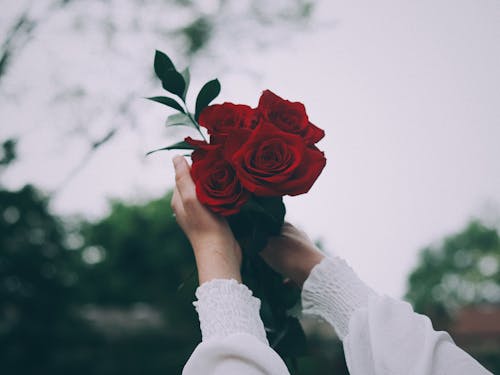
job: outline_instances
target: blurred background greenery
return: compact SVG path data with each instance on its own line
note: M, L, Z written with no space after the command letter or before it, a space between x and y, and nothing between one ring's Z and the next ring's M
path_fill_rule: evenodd
M132 100L138 93L137 87L125 87L92 122L96 133L83 116L89 114L81 99L89 94L73 83L64 81L55 92L59 104L84 108L61 132L61 140L76 136L87 143L85 151L54 190L46 191L32 184L15 189L4 184L2 178L12 166L23 162L23 154L17 153L18 138L3 139L0 166L0 373L7 375L44 374L178 374L200 339L197 317L192 304L196 282L193 257L186 239L172 218L168 194L161 198L139 202L113 200L106 215L93 219L55 214L50 204L98 150L109 144L124 127L135 127ZM268 7L264 1L247 2L235 9L236 0L211 1L212 7L190 0L122 0L133 14L147 7L184 15L180 22L164 25L157 19L146 25L126 23L117 1L44 0L22 4L2 37L0 53L0 87L16 68L17 59L30 44L39 30L57 18L71 20L60 33L84 33L88 25L100 24L96 30L110 51L137 33L143 39L145 31L159 39L169 38L182 61L191 64L213 52L217 45L227 46L233 29L245 35L259 48L278 44L275 35L293 37L298 31L305 32L314 18L315 1L297 0L275 7ZM492 371L500 373L500 308L498 298L500 287L500 241L497 227L473 219L466 227L421 250L418 264L408 277L406 296L418 312L430 315L436 328L449 330L456 342ZM330 326L311 320L303 320L309 339L309 355L299 359L298 374L347 374L342 346ZM107 10L102 20L93 19L94 13L84 11L95 6L103 6ZM118 117L127 121L106 122L104 128L99 116L106 119ZM230 26L244 25L251 33Z
M17 191L0 190L0 355L2 374L178 374L201 338L196 315L192 303L196 286L193 256L187 241L172 217L169 194L162 198L139 204L114 201L108 216L93 222L59 217L48 210L48 198L34 187L28 185ZM419 264L409 277L407 297L417 311L430 316L436 329L447 329L459 344L493 372L500 372L500 331L498 327L500 307L491 302L500 283L500 240L497 230L474 221L460 232L447 237L439 244L422 250ZM330 326L310 320L303 320L308 337L309 355L299 359L298 374L347 374L342 347ZM4 143L3 168L15 159L15 152L10 143Z

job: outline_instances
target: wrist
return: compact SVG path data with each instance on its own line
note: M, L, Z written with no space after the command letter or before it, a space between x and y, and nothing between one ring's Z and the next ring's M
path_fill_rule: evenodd
M241 251L238 244L234 242L235 243L208 241L192 245L193 248L197 266L200 285L214 279L234 279L241 283Z
M295 259L300 259L300 262L295 262L290 265L290 277L298 286L302 287L305 281L309 276L313 268L323 260L325 256L320 251L316 250L311 250L305 251L303 255Z
M208 262L203 262L201 263L197 261L198 276L199 282L199 286L207 282L217 279L233 279L240 283L242 282L241 274L239 268L232 265L228 266L219 262L210 263Z
M260 253L262 257L274 270L287 277L293 280L297 285L301 287L314 267L322 261L325 256L315 247L311 243L311 246L297 246L294 244L281 243L276 246L269 246Z

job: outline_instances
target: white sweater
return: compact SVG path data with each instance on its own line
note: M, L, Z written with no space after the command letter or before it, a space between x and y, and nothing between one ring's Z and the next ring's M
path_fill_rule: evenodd
M344 260L336 257L325 259L314 267L303 287L302 295L303 313L321 317L332 325L343 342L347 365L351 375L416 375L439 374L462 375L491 374L469 355L455 345L448 333L434 331L428 317L415 313L408 303L379 295L362 282ZM236 374L240 375L289 374L284 362L270 347L267 341L263 324L259 315L260 302L246 286L233 280L216 279L203 284L197 289L195 306L199 315L202 337L202 341L191 355L183 370L184 375Z

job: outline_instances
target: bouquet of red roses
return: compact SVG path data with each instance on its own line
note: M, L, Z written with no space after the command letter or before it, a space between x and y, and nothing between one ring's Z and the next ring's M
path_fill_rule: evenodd
M186 105L186 95L189 84L189 70L178 72L169 57L157 50L153 67L164 88L178 99L163 96L147 98L179 111L167 118L167 126L188 126L197 130L202 139L197 140L187 136L183 141L153 151L178 149L193 150L191 172L199 201L215 213L225 216L243 251L242 275L245 282L262 301L261 314L268 333L269 341L283 357L298 355L303 351L304 336L299 322L287 312L300 298L300 291L282 282L283 278L267 266L257 253L264 248L269 237L280 233L285 214L283 195L293 196L308 192L322 171L326 163L325 154L314 145L324 137L324 131L310 122L303 103L287 101L268 90L263 92L256 108L241 104L227 103L210 105L220 92L220 82L215 79L205 84L197 96L195 113L189 112ZM208 141L201 128L207 129Z

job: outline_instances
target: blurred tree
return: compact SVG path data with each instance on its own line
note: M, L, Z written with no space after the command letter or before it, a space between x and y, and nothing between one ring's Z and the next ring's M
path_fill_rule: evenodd
M84 242L81 252L87 270L81 274L80 283L84 315L107 337L107 344L100 347L95 352L93 374L117 373L178 374L196 345L201 340L196 313L192 305L197 281L194 258L188 242L173 218L170 203L171 195L140 205L130 205L114 201L109 216L97 222L84 224L82 230ZM121 324L108 322L106 317L121 316L127 311L131 314ZM134 328L134 312L142 317ZM113 372L106 372L106 366L113 367Z
M93 335L85 323L73 310L78 301L78 296L75 286L78 276L78 260L75 255L67 250L64 231L59 221L51 215L47 209L47 200L31 186L27 186L18 191L0 191L0 361L4 375L43 373L61 374L70 372L81 373L79 369L85 367L79 360L75 345L79 347Z
M283 45L293 33L305 30L312 16L315 0L295 0L284 2L270 2L262 0L224 0L202 1L180 0L42 0L10 2L1 9L4 22L0 23L0 122L5 123L3 130L8 137L17 136L21 145L31 136L35 136L37 151L58 149L58 153L72 153L74 162L72 169L53 168L55 188L63 188L86 164L97 150L114 139L124 128L137 130L138 123L149 123L144 117L141 98L157 87L152 67L154 49L164 50L183 65L191 65L205 56L210 58L210 67L214 69L213 56L218 55L218 65L229 64L232 69L238 68L235 58L270 45ZM45 142L38 142L37 132L41 129L52 134ZM70 145L67 150L59 145ZM210 74L218 74L213 69Z
M109 216L98 222L63 227L60 221L48 212L46 199L32 187L28 186L16 192L0 190L0 361L2 365L2 374L15 375L39 373L56 374L139 374L178 374L200 338L196 314L192 304L196 282L193 256L187 241L173 219L169 204L170 196L142 205L126 205L115 201Z
M460 308L467 305L486 303L500 303L500 239L496 229L487 227L478 221L471 221L463 231L447 237L437 245L428 247L421 251L419 263L409 276L406 298L411 301L418 312L437 317L444 315L448 319Z
M435 329L448 330L453 334L454 324L460 315L461 309L467 306L498 308L500 301L500 240L498 232L495 228L486 226L479 221L473 220L460 232L447 237L437 244L426 248L421 251L419 263L409 276L406 297L413 305L416 311L427 315L432 319ZM465 345L464 349L468 351L485 366L495 373L500 371L498 336L496 345L469 346Z
M17 151L16 147L17 141L14 139L7 139L2 143L1 148L2 153L0 157L0 178L1 178L3 174L12 164L15 160L17 156ZM0 179L0 188L2 180Z
M48 210L48 200L32 186L26 186L18 191L7 191L0 184L0 353L1 373L6 375L51 374L161 374L178 373L200 339L195 312L191 302L194 297L195 279L193 257L186 240L173 219L169 204L170 196L142 205L127 205L115 202L108 217L94 224L66 219L64 223ZM0 159L5 170L15 159L15 140L4 141ZM180 282L186 280L185 286L179 289Z
M80 13L83 9L79 7L82 0L42 0L35 3L27 3L9 4L8 12L14 15L12 24L6 29L0 50L0 80L8 72L8 68L29 44L39 28L54 21L60 14L73 19L72 28L76 31L81 30L87 24L97 20L109 40L116 37L118 33L146 28L156 28L155 32L168 37L182 39L182 53L192 56L206 47L217 32L217 29L226 27L225 23L239 21L239 28L249 19L255 28L266 28L284 23L295 24L309 20L314 8L315 0L295 0L279 4L269 4L264 1L248 1L220 0L201 2L186 0L170 0L110 1L96 0L86 1L85 6L90 8L94 7L102 12L100 18L97 13ZM168 16L182 19L170 24L146 24L141 22L142 11L148 10L163 11ZM128 24L118 17L123 16L123 8L130 8L125 16L131 17ZM257 38L258 42L265 44L270 38Z
M16 140L14 139L6 139L2 144L2 156L0 160L0 167L6 168L8 166L16 159Z

